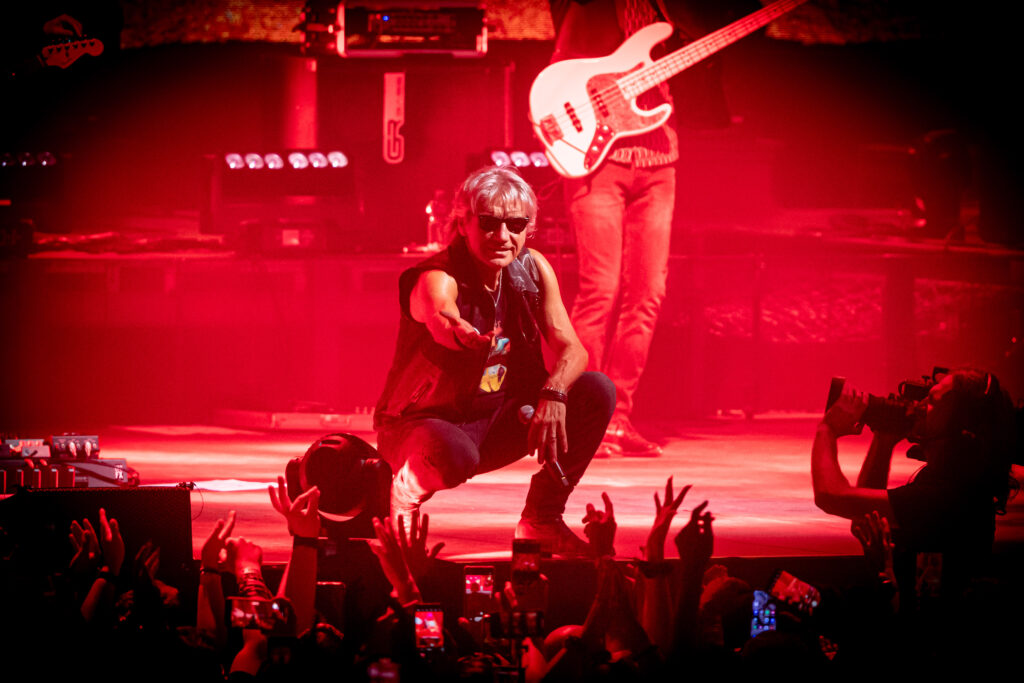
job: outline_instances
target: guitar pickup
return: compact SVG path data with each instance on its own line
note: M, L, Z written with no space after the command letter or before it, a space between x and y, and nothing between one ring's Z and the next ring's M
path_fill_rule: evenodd
M561 129L553 115L549 115L540 120L540 129L545 142L550 145L557 141L561 140L564 136Z

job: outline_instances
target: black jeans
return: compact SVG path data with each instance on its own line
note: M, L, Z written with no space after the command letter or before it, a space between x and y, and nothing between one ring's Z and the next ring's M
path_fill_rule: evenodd
M468 423L454 423L434 418L411 418L381 431L378 436L378 450L396 473L395 486L401 486L406 500L425 501L438 490L454 488L475 475L499 469L527 455L528 425L521 422L518 413L525 400L508 399L494 415ZM573 487L579 482L601 441L615 407L615 387L603 373L585 371L568 392L566 425L569 450L558 460ZM522 517L532 519L553 519L561 515L572 489L564 487L543 469L533 475Z

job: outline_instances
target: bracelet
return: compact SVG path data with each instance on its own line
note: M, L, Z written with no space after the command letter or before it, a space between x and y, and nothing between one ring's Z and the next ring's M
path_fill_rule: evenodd
M304 547L316 549L319 547L319 538L315 537L295 536L293 538L293 547Z
M244 597L257 597L267 599L273 598L272 594L261 576L250 573L244 576L238 583L238 593Z
M544 400L553 401L565 404L568 398L566 393L558 390L554 388L545 386L539 391L539 398Z

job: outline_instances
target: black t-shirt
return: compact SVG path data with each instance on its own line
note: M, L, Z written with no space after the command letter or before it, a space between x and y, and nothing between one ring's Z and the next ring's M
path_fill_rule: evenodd
M994 537L995 515L992 497L983 486L966 480L944 476L931 466L926 466L906 485L888 490L888 498L894 514L893 536L896 549L896 568L901 590L912 592L921 579L922 561L926 559L922 554L941 554L941 581L943 593L954 594L963 589L970 578L983 572L990 558Z

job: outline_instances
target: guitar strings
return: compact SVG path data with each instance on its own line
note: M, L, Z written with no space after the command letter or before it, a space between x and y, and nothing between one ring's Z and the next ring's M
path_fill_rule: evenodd
M613 84L595 92L596 97L608 99L619 90L623 93L627 102L671 77L767 24L808 0L780 0L778 2L707 35L656 62L652 62L649 66L615 80ZM571 101L564 102L575 111L588 111L596 121L592 99L588 98L584 106ZM551 114L559 128L565 128L567 124L574 126L571 116L567 112ZM566 141L563 135L562 140L571 147L582 153L582 149Z

